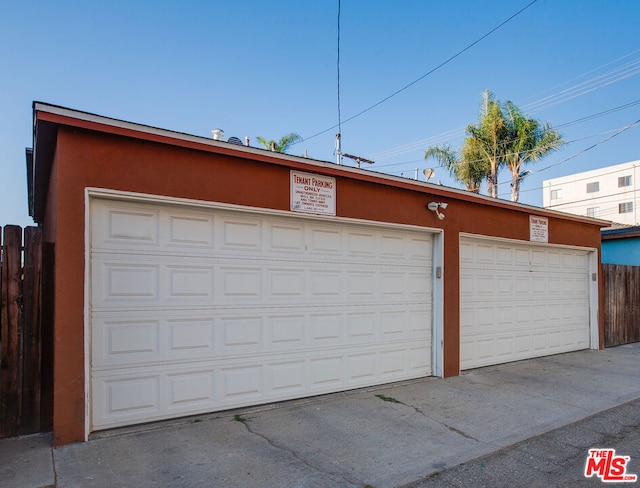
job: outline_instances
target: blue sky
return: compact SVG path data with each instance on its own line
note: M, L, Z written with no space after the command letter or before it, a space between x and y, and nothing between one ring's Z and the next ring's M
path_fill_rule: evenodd
M2 0L0 4L0 224L32 224L27 212L24 148L32 146L32 100L36 100L133 122L209 137L213 128L222 128L228 137L276 139L292 131L306 139L289 151L293 154L307 153L314 158L332 162L337 111L337 0L276 1L180 1L113 0L109 2ZM380 105L342 125L343 151L375 160L374 170L412 178L416 168L436 167L434 181L459 188L434 161L423 161L424 151L429 145L447 143L459 148L467 125L476 121L482 92L488 88L501 100L511 100L531 116L558 127L568 144L561 150L529 168L534 172L522 183L521 202L542 205L542 180L639 159L640 124L604 141L640 118L640 42L637 29L640 19L640 2L633 0L539 0L516 17L442 67ZM340 81L341 115L343 122L418 79L476 41L529 4L531 0L399 0L394 2L342 0L340 22ZM509 199L509 174L501 173L500 196Z

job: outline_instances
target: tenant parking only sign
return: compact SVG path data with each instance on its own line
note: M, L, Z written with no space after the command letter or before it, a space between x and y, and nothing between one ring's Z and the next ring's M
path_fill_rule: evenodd
M544 217L530 215L529 219L530 221L530 241L535 242L541 242L548 243L548 219Z
M316 214L336 215L336 182L335 178L296 171L292 170L290 187L291 191L290 203L292 211Z

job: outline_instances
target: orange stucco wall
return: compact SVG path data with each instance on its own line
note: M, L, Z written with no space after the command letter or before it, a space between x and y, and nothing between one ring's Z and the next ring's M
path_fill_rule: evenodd
M459 233L463 232L529 241L529 212L506 204L489 205L474 197L458 195L438 186L421 186L406 182L388 182L365 173L357 179L337 166L327 168L308 166L300 162L260 161L216 153L211 150L193 149L76 128L60 126L54 163L52 171L44 224L47 238L55 242L54 419L54 443L58 445L85 440L85 349L84 326L85 294L85 188L94 187L282 210L289 211L289 185L291 168L334 176L337 180L337 216L406 224L444 229L444 375L449 376L459 374ZM549 217L549 239L551 243L600 248L599 226L569 219ZM449 202L445 220L440 221L425 205L432 200ZM604 334L600 317L600 338Z

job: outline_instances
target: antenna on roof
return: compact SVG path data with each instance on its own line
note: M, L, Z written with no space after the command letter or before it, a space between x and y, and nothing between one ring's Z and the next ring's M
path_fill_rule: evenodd
M360 163L362 162L370 164L374 164L375 162L371 160L366 159L362 157L352 155L344 153L343 156L347 157L356 161L357 167L358 168L360 168Z

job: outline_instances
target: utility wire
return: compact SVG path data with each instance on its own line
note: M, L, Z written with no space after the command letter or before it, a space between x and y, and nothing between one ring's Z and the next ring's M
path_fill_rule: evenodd
M344 120L345 123L350 121L368 112L406 90L446 65L476 45L502 27L536 3L539 0L532 0L531 2L498 25L479 38L426 73L403 87L365 109ZM323 134L337 127L337 124L297 142L304 142Z
M338 126L338 133L341 134L341 113L340 90L340 26L341 6L341 2L342 1L338 0L337 23L337 104Z
M534 99L574 81L578 80L586 76L596 72L611 65L631 56L635 55L640 53L640 49L634 51L598 67L590 70L568 80L529 97L529 98L522 101L527 106L540 102L539 101L527 102L528 99Z
M564 146L585 140L595 137L601 136L618 130L620 129L613 129L605 131L574 139L568 141L564 141L563 147ZM397 166L405 164L412 164L426 161L424 158L420 159L385 164L381 165L377 165L376 169L384 168L393 166ZM440 168L446 168L442 165L437 165L439 166L434 166L435 169ZM523 151L523 154L525 154L530 151ZM476 162L481 160L475 160L469 162ZM570 122L569 124L578 123L576 122ZM506 156L513 154L514 153L510 153ZM640 103L640 100L636 102L636 103ZM593 117L592 115L587 118ZM581 119L577 119L580 121Z
M606 142L607 142L637 125L640 124L640 118L634 122L624 127L615 133L608 137L592 145L565 159L553 164L547 166L541 169L531 172L534 173L539 173L546 170L564 163L580 155L585 153Z
M634 101L577 119L557 125L550 129L554 130L575 125L581 123L585 122L622 110L635 106L640 104L640 99ZM414 150L427 145L437 145L439 135L431 138L434 142L427 144L428 139L412 145L411 149L404 149L410 146L404 146L397 150L390 150L386 152L379 153L372 157L379 161L388 158ZM441 140L448 140L444 137L448 135L454 136L458 135L456 131L450 131L443 134ZM566 142L566 144L595 136L592 135ZM393 165L404 164L402 163L394 163L383 165L378 164L377 168ZM464 132L460 132L460 136ZM407 163L413 162L409 160Z
M523 110L534 113L569 100L586 94L598 89L638 74L640 70L636 70L631 74L621 77L616 78L613 82L608 80L602 80L603 77L610 76L622 68L616 68L614 70L568 88L560 92L529 103L523 106ZM465 133L465 128L459 128L450 130L444 133L426 138L415 142L410 143L391 149L368 155L366 156L378 161L411 151L425 145L434 145L441 141L446 141L456 137L460 137ZM575 92L577 88L587 83L591 83L591 89L566 99L565 92L572 90ZM615 62L640 52L639 50L604 65L599 68L592 70L570 80L573 81L594 72L603 67L608 66ZM631 102L630 104L621 106L611 110L611 112L631 106L638 102ZM556 126L556 128L571 125L567 123ZM636 59L633 63L638 63L640 60ZM601 112L603 116L609 112ZM542 107L545 102L547 107ZM560 84L555 87L561 86L564 84Z
M521 181L524 177L560 164L568 161L589 150L594 148L603 143L615 137L625 131L640 123L640 120L619 129L615 129L612 131L607 131L576 139L566 142L566 144L570 144L615 131L616 133L602 140L588 148L573 155L558 163L555 163L538 171L530 170L528 174L518 177ZM420 160L407 161L399 163L394 163L376 167L374 171L386 174L402 174L414 170L413 168L390 172L376 171L382 167L396 166L415 163L424 162L424 158ZM522 189L521 188L520 193L524 193L543 189L543 187L534 187L536 188ZM498 183L498 187L503 187L508 184L512 184L512 179ZM433 167L435 169L448 169L443 165L441 164ZM620 170L616 170L611 172L612 173L620 172ZM582 179L591 179L589 177ZM507 195L505 192L503 195Z

